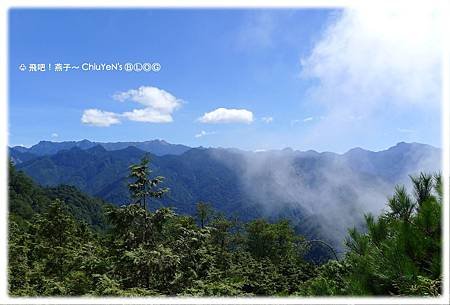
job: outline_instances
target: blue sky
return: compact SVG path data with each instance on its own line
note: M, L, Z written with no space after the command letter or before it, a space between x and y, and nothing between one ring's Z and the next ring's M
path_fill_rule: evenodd
M32 145L42 140L62 141L88 139L94 141L140 141L158 139L194 146L235 147L252 150L291 147L295 149L343 152L355 146L378 150L394 145L400 141L415 141L440 146L440 87L439 60L428 34L430 20L404 19L405 31L362 26L360 22L399 24L398 20L361 18L366 12L325 9L268 10L10 10L10 82L9 119L10 145ZM163 66L159 72L90 71L46 72L22 72L18 65L35 63L79 65L83 63L110 63L157 62ZM423 37L404 35L410 22L426 28ZM399 38L404 39L401 48L391 43ZM412 46L419 51L404 55Z

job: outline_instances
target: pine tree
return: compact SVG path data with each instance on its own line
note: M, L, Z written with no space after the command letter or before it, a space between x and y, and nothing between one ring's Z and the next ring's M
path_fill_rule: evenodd
M148 166L150 159L146 156L144 156L139 164L135 164L130 166L130 173L129 178L133 179L134 181L128 184L129 191L131 196L134 201L133 203L136 204L145 209L147 208L147 197L156 198L161 198L168 190L168 188L158 188L157 186L163 181L163 177L159 176L153 178L149 178L151 171Z

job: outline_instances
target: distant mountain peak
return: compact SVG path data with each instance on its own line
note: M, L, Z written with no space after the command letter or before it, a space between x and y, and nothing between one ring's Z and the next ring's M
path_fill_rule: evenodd
M79 141L79 143L94 143L86 139L82 139L84 140Z
M400 142L399 142L394 146L392 147L397 147L414 146L430 146L430 145L414 142L408 142L410 143L402 141Z
M372 151L364 149L360 147L354 147L356 148L352 148L345 153L346 155L349 154L347 155L361 154L365 153L372 152Z
M157 139L152 141L155 142L166 145L170 145L171 144L162 139Z
M436 147L426 144L425 144L414 142L409 143L405 142L400 142L393 146L385 150L387 151L400 150L424 149L437 149Z

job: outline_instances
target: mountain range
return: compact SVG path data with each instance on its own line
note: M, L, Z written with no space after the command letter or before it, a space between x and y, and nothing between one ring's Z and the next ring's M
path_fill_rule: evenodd
M179 144L171 144L163 140L154 140L139 142L92 142L85 139L80 141L66 141L62 142L40 141L39 143L28 148L21 146L15 146L11 149L19 162L21 162L29 160L35 156L51 155L63 150L67 150L76 147L84 150L92 148L98 145L103 146L107 151L120 150L132 146L159 156L168 154L179 155L190 149L190 147Z
M151 207L172 206L180 213L195 214L195 203L201 201L210 202L215 209L229 216L233 215L243 220L261 217L272 219L289 218L305 236L325 238L335 243L341 242L347 228L359 224L367 212L379 214L395 184L409 182L408 176L424 171L435 172L440 170L440 149L424 144L402 142L386 150L375 152L358 148L352 149L343 154L327 152L299 151L289 149L253 152L234 149L212 148L192 148L159 140L139 142L100 143L85 140L76 142L55 142L43 141L30 148L12 147L9 151L16 168L23 171L43 186L71 185L91 195L117 205L130 204L127 187L129 166L138 162L145 155L150 156L152 175L165 176L164 185L171 190L162 200L152 200Z

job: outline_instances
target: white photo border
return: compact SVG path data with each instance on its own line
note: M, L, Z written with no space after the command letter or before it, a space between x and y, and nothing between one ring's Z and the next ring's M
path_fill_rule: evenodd
M46 0L37 1L25 0L14 1L10 0L2 0L0 4L0 92L1 96L0 109L0 155L1 161L0 179L1 183L0 200L1 205L0 212L3 219L0 223L0 256L0 303L5 304L305 304L448 304L450 299L449 290L449 236L450 232L449 221L449 208L450 120L450 29L450 2L445 0L429 1L395 1L396 5L400 2L406 5L438 5L445 15L442 26L448 33L443 35L442 96L442 170L444 185L443 233L443 293L439 298L413 297L316 297L311 298L291 297L218 298L186 298L182 297L134 298L114 298L77 297L63 298L58 297L46 298L13 298L8 295L7 286L7 225L8 221L7 148L9 135L8 114L8 104L9 100L8 91L9 62L8 58L9 12L10 8L49 8L72 9L76 8L93 9L125 9L134 8L138 9L165 8L274 8L344 8L376 1L348 0L300 0L294 1L278 0L273 2L260 0L197 1L185 0L154 0L148 1L128 0L121 3L103 0L68 0L64 1ZM377 5L390 5L393 1L383 1L378 0Z

